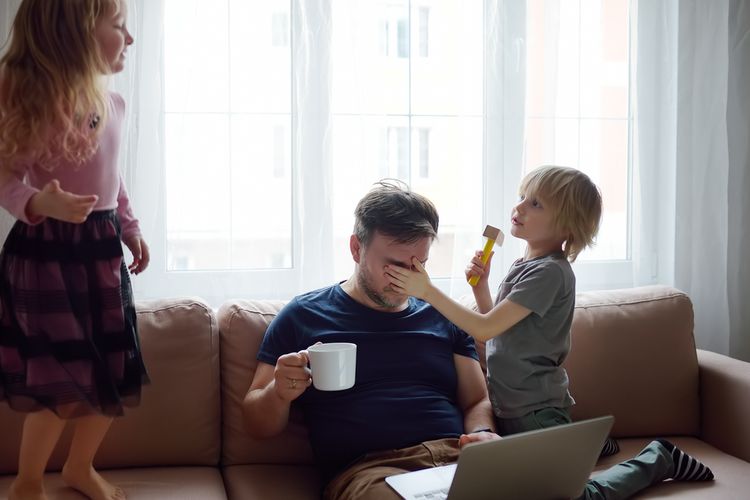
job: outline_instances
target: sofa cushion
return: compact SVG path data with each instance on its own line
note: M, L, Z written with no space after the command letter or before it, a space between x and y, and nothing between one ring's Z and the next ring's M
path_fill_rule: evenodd
M750 411L750 363L727 357L723 355L699 349L697 352L700 370L701 398L701 438L719 449L750 462L750 427L747 422Z
M133 408L126 408L124 417L115 419L96 456L96 465L103 468L170 465L218 465L220 450L219 336L216 318L211 308L199 299L185 298L160 300L137 303L138 327L144 361L151 382L143 387L140 405ZM0 441L0 474L16 472L23 414L11 412L6 405L0 405L0 427L2 434ZM64 462L72 433L72 426L67 426L49 462L49 470L59 470Z
M108 467L172 465L218 465L220 453L220 404L219 335L216 317L212 309L199 299L186 298L140 302L137 307L139 327L145 364L152 383L144 387L141 405L126 413L125 418L116 419L97 457L97 462Z
M11 411L6 403L0 403L0 475L5 474L14 474L17 470L18 457L24 414ZM6 498L1 495L0 498Z
M260 344L268 325L285 303L280 301L269 301L235 300L223 304L217 313L221 334L221 360L223 415L223 441L222 464L227 465L269 463L312 464L312 454L305 426L301 422L301 415L293 406L289 424L284 432L272 438L264 439L253 439L246 433L243 421L241 405L252 381L258 362L256 358Z
M221 473L217 467L155 467L153 468L139 468L101 471L103 477L112 483L123 488L129 499L146 500L183 500L187 499L206 500L223 500L227 498ZM59 500L81 500L85 498L63 482L59 473L45 475L45 486L50 499ZM8 489L14 476L0 477L0 498L7 498Z
M614 414L616 419L612 432L613 436L699 435L699 373L693 333L693 313L691 301L685 294L673 288L662 286L650 286L628 289L578 293L572 328L571 352L564 364L570 379L570 390L577 403L572 410L574 421L606 414Z
M223 469L224 480L228 498L232 500L265 500L272 499L295 500L319 500L321 496L321 485L316 467L309 465L235 465Z

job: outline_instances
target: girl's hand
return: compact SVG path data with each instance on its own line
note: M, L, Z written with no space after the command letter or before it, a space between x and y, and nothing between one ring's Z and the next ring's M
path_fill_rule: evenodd
M55 179L46 184L40 191L32 196L27 205L27 214L31 220L43 217L48 217L71 223L80 223L84 222L93 209L98 199L98 195L78 195L61 189L59 181Z
M133 257L132 263L128 266L128 270L132 273L136 275L142 272L147 268L150 261L150 253L149 248L142 236L138 234L123 239L124 244L128 247Z
M428 293L431 287L431 282L429 276L421 263L416 257L412 257L412 267L413 271L399 266L389 265L385 265L385 276L390 279L392 288L397 292L425 300Z
M475 255L465 269L465 274L467 282L472 276L479 276L479 281L477 284L478 287L487 283L490 272L492 258L495 252L491 252L486 264L482 263L483 250L476 250Z

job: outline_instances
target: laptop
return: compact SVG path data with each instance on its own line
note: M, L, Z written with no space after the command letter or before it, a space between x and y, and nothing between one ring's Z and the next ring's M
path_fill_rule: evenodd
M468 444L462 448L458 463L390 476L385 481L406 500L443 499L455 500L512 499L536 500L569 499L580 496L600 453L614 421L612 415L511 435L502 439Z

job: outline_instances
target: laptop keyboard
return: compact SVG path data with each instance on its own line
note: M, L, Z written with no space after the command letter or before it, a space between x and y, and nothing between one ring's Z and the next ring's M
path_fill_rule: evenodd
M414 498L420 500L424 499L435 500L443 500L447 499L448 492L449 488L440 489L421 493L415 495Z

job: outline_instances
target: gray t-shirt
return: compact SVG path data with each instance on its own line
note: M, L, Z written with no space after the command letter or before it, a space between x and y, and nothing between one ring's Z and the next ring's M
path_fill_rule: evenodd
M500 286L496 304L505 298L532 311L529 315L504 333L487 341L486 348L489 394L496 416L503 418L516 418L541 408L554 407L567 408L575 403L568 391L568 375L561 366L570 349L570 331L575 301L575 276L569 262L559 253L524 261L520 259L513 264L504 281Z

